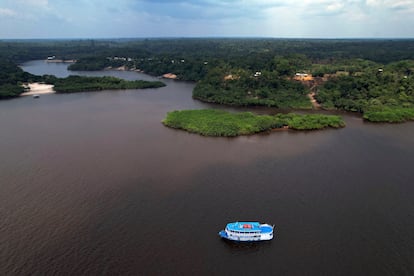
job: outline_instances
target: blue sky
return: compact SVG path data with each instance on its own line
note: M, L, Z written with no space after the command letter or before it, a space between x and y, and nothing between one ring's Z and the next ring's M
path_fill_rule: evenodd
M106 38L129 37L240 37L347 38L365 37L372 38L414 38L414 0L311 0L293 1L271 0L198 0L192 1L174 0L9 0L0 0L0 38Z

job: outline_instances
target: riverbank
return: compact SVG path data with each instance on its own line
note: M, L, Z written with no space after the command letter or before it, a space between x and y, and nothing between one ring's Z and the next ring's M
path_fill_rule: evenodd
M37 83L30 83L23 86L28 89L30 90L27 92L22 93L21 96L27 96L43 94L51 94L55 93L54 89L54 85L50 84L39 83L35 82Z
M163 78L176 80L178 77L176 74L170 73L166 73L168 74L163 74L162 76Z
M69 60L53 59L46 59L45 61L48 63L76 63L76 60Z

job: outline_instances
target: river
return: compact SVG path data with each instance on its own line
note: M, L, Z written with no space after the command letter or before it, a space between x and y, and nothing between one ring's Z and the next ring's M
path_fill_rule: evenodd
M0 275L126 275L254 275L414 275L414 123L388 125L364 123L359 116L344 114L347 128L308 132L282 131L235 138L210 138L164 127L161 122L168 111L180 109L217 108L191 99L192 83L165 80L167 87L156 89L43 95L38 99L24 97L0 102L0 184ZM217 234L227 223L235 220L255 220L276 225L275 239L269 242L250 244L229 243L220 239ZM34 61L22 65L23 70L36 74L55 74L60 77L68 76L67 65ZM150 76L133 72L105 71L101 72L74 72L81 75L109 75L123 78L153 80ZM259 112L269 112L269 109L253 109ZM219 107L233 112L236 108Z

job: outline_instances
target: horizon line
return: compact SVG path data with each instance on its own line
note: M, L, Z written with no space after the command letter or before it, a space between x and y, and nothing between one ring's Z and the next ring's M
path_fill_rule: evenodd
M141 36L135 37L73 37L61 38L57 37L51 38L0 38L0 41L7 41L48 40L133 40L156 39L269 39L290 40L288 39L297 40L414 40L414 37L349 37L293 37L283 37L261 36Z

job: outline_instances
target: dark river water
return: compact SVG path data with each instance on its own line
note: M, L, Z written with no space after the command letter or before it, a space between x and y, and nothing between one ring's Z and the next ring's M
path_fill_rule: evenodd
M367 124L355 115L344 115L347 125L344 129L309 132L279 131L253 136L233 138L208 138L164 127L161 123L167 112L178 109L219 108L193 100L190 95L194 84L166 80L167 87L156 89L44 95L37 99L26 97L0 102L0 275L9 275L260 275L414 275L414 123L387 125ZM269 242L250 244L229 243L220 239L217 234L229 221L255 220L276 225L276 238ZM23 64L23 69L36 74L69 75L65 64L47 64L41 60ZM155 79L135 72L105 71L78 75L110 75L130 79ZM259 112L276 112L266 109L255 109Z

